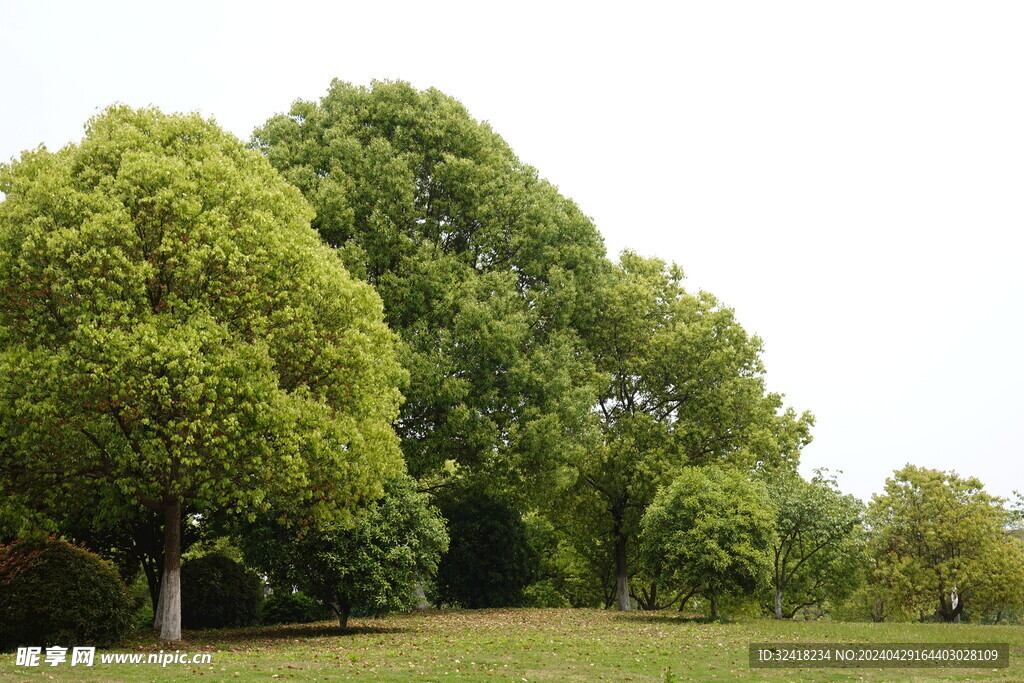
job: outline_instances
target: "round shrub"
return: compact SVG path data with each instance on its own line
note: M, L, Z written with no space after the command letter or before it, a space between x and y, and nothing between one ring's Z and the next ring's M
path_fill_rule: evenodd
M181 568L181 595L182 627L189 629L219 628L251 625L258 622L263 593L261 579L241 564L222 554L211 554L185 561Z
M114 566L87 550L53 538L38 540L20 540L7 547L0 547L0 651L11 650L19 646L70 646L85 645L108 646L119 643L133 626L133 599Z
M300 592L295 593L276 593L270 596L263 604L261 608L261 623L269 625L275 624L306 623L329 619L330 615L326 608L312 598Z

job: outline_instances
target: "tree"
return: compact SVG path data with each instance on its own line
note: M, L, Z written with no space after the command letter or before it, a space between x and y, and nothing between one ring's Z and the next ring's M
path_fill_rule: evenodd
M0 170L0 187L7 197L0 207L0 375L6 379L0 399L0 478L15 508L54 507L61 499L109 489L161 515L165 529L159 619L162 639L180 640L180 528L185 504L200 513L225 510L248 516L272 507L286 519L345 520L358 502L381 496L384 481L402 470L401 457L390 425L396 416L402 375L376 293L348 275L339 259L308 226L312 214L305 202L261 157L199 115L165 115L157 111L112 107L90 122L83 142L52 153L40 148Z
M772 548L774 601L773 608L776 619L791 618L801 609L819 603L827 597L844 598L854 589L865 552L857 532L863 512L863 504L851 495L842 495L834 479L819 471L811 481L805 481L793 468L775 468L767 475L768 491L777 511L775 525L777 536Z
M329 606L338 618L341 628L346 628L354 605L378 612L407 608L412 605L414 586L435 573L441 555L449 546L443 518L429 503L427 495L416 491L414 480L405 476L389 481L382 499L362 514L353 527L314 532L298 537L279 524L268 520L249 529L243 534L243 547L247 561L268 574L280 588L295 586Z
M869 518L875 538L876 573L875 580L888 586L897 612L923 615L935 612L945 622L957 622L964 608L976 603L982 609L998 608L1000 594L1007 605L1019 604L1021 576L1016 570L1022 566L1020 549L1004 530L1010 519L1001 499L984 492L982 483L977 478L965 478L953 473L907 465L887 480L883 494L876 495L869 507Z
M402 337L401 360L412 376L397 427L411 475L427 480L453 461L463 477L523 498L565 483L565 465L583 452L593 402L592 373L576 334L599 315L588 293L608 266L599 234L577 207L520 161L489 125L475 121L460 103L436 90L418 91L405 82L376 82L368 89L335 81L320 102L297 101L287 115L275 116L255 132L253 143L287 179L300 188L317 213L312 225L344 258L350 269L374 285L383 299L388 324Z
M629 582L630 540L638 533L639 520L660 485L668 485L685 467L728 463L747 470L764 463L795 462L801 447L810 440L811 414L782 410L781 396L765 391L759 339L748 335L736 321L732 310L722 306L710 293L688 294L682 287L682 272L676 267L625 251L613 273L594 295L603 314L586 339L604 380L595 409L602 437L576 465L581 488L571 507L602 510L602 531L610 537L615 560L618 609L631 610Z
M750 594L768 581L770 574L770 549L775 540L774 527L775 512L764 483L751 479L744 472L718 466L686 468L668 486L660 490L643 515L640 538L643 558L650 575L677 593L676 597L667 601L668 606L680 598L684 604L694 593L701 592L714 600L721 594Z

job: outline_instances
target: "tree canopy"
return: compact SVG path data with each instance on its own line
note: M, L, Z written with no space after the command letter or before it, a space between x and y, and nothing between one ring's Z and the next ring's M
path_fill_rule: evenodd
M248 515L274 504L281 514L343 521L359 501L381 496L384 480L402 471L401 455L390 425L397 415L402 377L379 297L365 284L350 278L337 255L308 226L313 214L297 190L285 183L264 159L199 115L172 115L117 106L90 121L84 140L53 153L41 148L0 169L0 299L0 441L3 490L25 508L58 506L63 499L110 489L163 515L165 526L162 638L180 639L178 604L179 533L183 502L202 509L225 509Z
M377 82L367 89L335 81L320 102L299 101L256 131L253 144L307 197L316 212L313 224L327 242L338 249L351 270L374 285L384 301L387 322L402 338L402 362L412 375L397 428L411 473L420 478L440 473L448 460L458 464L465 475L483 474L477 483L535 496L580 452L593 401L592 374L581 353L577 331L592 324L597 314L589 293L608 266L599 234L577 207L520 161L489 125L473 120L460 103L434 89L419 91L404 83Z
M751 593L766 583L770 575L770 548L775 539L774 510L764 483L749 478L747 473L730 468L716 467L694 467L683 470L670 485L660 490L644 514L640 536L643 556L650 574L682 598L683 603L697 591L715 599L718 595Z
M1022 600L1020 572L1024 566L1020 543L1006 534L1010 517L1001 499L985 492L979 480L954 473L907 465L886 481L884 492L875 496L869 507L869 519L874 532L876 567L874 580L885 587L891 613L918 617L935 613L945 621L957 621L964 608L997 609L1020 605Z

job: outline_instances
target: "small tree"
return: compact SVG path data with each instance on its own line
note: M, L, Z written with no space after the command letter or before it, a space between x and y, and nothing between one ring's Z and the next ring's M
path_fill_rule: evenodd
M741 471L715 467L685 469L668 487L661 490L646 511L641 522L641 540L642 556L648 572L665 586L679 593L684 602L697 591L712 598L726 594L750 594L768 581L771 566L769 552L774 539L774 509L763 483L751 480Z
M354 606L360 606L375 612L409 608L413 603L413 591L416 584L436 571L440 556L447 547L448 539L442 517L429 503L426 494L416 492L414 481L407 477L399 477L387 482L384 498L364 513L352 527L308 533L300 537L274 522L264 522L251 527L243 533L242 545L248 562L266 572L277 586L295 586L320 600L334 611L342 628L347 628L349 616Z
M351 280L338 258L308 225L313 214L300 195L258 155L199 115L176 116L115 106L91 121L84 140L52 154L43 148L0 170L0 303L0 481L12 509L55 508L66 498L88 497L104 487L157 513L163 521L163 569L158 617L161 639L180 640L180 529L186 504L199 513L227 510L249 516L274 505L280 515L342 520L359 501L380 496L384 480L400 471L401 457L390 425L396 417L401 377L379 299L368 285Z
M820 472L808 483L792 468L777 468L767 476L769 493L776 507L776 537L772 549L772 585L774 592L773 612L776 619L791 618L801 609L819 603L828 596L841 599L852 592L861 573L858 566L866 559L861 537L856 534L863 514L863 504L851 495L842 495L834 479Z

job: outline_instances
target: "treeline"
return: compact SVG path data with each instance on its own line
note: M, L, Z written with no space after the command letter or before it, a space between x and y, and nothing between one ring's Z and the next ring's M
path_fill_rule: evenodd
M814 421L766 389L760 345L710 293L687 291L679 267L627 251L612 262L592 221L452 98L397 82L358 88L335 81L320 102L300 101L256 130L248 148L204 119L115 106L91 121L84 141L55 152L31 151L0 170L0 364L5 384L0 404L0 467L8 541L55 532L112 559L128 582L143 583L163 638L180 638L180 600L190 594L180 557L218 547L266 577L278 598L300 588L339 618L422 605L477 607L530 605L761 612L780 618L823 614L850 619L1001 619L1021 607L1024 558L1003 501L986 495L977 481L907 466L867 509L823 473L808 482L796 470ZM5 603L0 559L0 612Z

